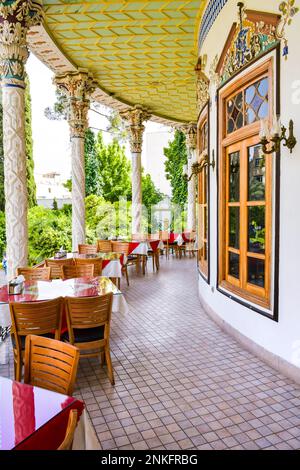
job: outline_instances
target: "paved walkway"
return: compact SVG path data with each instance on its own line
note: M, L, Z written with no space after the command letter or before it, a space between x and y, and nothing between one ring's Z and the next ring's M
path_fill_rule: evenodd
M210 320L201 308L198 300L195 261L187 259L177 260L171 258L167 261L162 261L160 273L154 275L149 262L149 270L145 277L132 275L130 288L123 288L131 310L126 316L113 315L111 349L116 382L115 388L110 385L104 369L100 367L97 359L81 359L75 394L85 402L103 449L259 449L300 449L300 387L282 376L244 349ZM0 365L0 375L12 375L12 367Z

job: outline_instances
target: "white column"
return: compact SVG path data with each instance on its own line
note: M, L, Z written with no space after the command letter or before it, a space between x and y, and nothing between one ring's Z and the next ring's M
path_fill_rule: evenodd
M95 82L89 74L83 70L79 72L72 72L62 75L56 76L54 82L66 96L68 100L68 120L70 129L71 149L72 179L72 248L75 252L78 248L78 244L85 244L85 167L84 144L85 133L88 126L88 112L90 104L90 96L96 86Z
M85 244L85 168L84 145L84 138L73 137L72 140L72 246L74 251L78 249L78 244Z
M141 159L141 152L133 152L132 155L132 233L137 234L141 232L142 208L142 195L141 176L142 172Z
M188 175L190 176L192 173L192 166L196 161L197 132L197 128L195 124L192 123L182 128L182 129L186 136L186 143L188 155ZM196 231L196 185L195 176L193 176L188 183L188 206L187 225L187 229L192 231Z
M141 159L143 135L145 128L143 124L144 121L149 119L151 116L147 109L137 105L132 109L120 113L120 116L127 122L132 158L132 233L135 234L141 233L142 225L142 191L141 180L142 172Z
M25 103L24 99L25 83L25 65L29 54L26 43L27 32L30 27L41 23L43 16L41 0L27 1L24 9L24 1L16 0L10 2L1 2L0 11L0 67L2 94L3 116L4 175L5 181L6 244L8 267L8 280L16 276L16 268L27 264L28 252L28 234L27 211L28 206L27 195L27 181L25 139Z
M187 229L190 230L195 231L196 229L196 200L195 181L195 177L193 177L188 183L188 206L187 225ZM191 175L192 173L192 166L194 162L195 164L195 151L191 150L189 150L188 161L188 174Z

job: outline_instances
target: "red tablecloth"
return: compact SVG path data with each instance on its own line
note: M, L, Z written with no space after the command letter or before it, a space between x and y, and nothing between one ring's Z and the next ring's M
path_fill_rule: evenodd
M0 450L54 450L58 448L64 438L67 426L70 409L77 409L80 417L85 404L75 398L60 394L54 392L0 377Z

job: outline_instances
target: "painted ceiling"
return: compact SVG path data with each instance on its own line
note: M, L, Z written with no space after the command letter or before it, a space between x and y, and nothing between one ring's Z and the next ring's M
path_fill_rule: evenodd
M148 107L153 114L173 121L186 122L195 121L197 117L196 107L195 66L197 59L197 36L199 23L206 0L99 0L82 1L70 0L44 0L46 30L64 55L76 66L88 69L99 83L99 87L114 98L128 105L138 104Z

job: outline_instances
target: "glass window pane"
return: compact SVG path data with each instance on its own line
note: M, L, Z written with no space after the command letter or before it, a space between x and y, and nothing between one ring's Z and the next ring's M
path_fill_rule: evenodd
M248 251L255 253L265 254L265 206L252 206L254 207L249 207L248 212Z
M229 155L229 198L230 202L239 202L240 198L240 153L238 152L234 152Z
M260 145L256 145L248 148L248 201L265 201L265 172L266 168L265 155L262 154Z
M248 87L245 91L245 98L246 116L245 120L246 124L252 124L252 123L265 118L268 116L269 109L268 96L268 91L269 85L267 76Z
M263 260L248 257L248 282L257 286L264 288L265 284L265 261Z
M239 249L240 245L240 211L239 207L230 207L229 210L229 246L233 248Z
M236 130L241 128L244 124L243 105L243 92L240 92L227 101L227 133L231 133Z
M231 252L229 252L229 272L228 274L238 279L239 279L239 270L240 272L239 265L239 255Z

